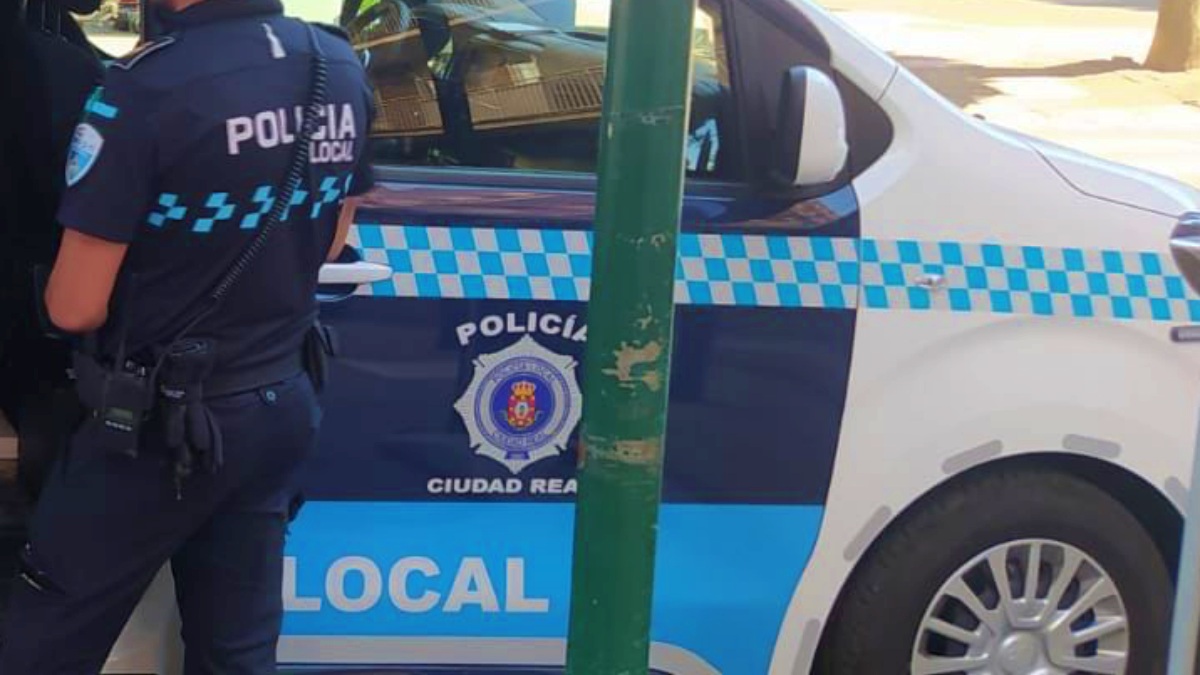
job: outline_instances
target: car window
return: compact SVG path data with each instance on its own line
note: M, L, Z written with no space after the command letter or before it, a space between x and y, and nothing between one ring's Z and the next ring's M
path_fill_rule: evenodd
M353 0L343 15L343 25L366 63L376 89L375 156L379 163L406 166L454 166L593 173L596 166L611 0ZM737 179L737 157L731 149L734 110L722 17L715 5L704 1L697 15L694 40L694 84L687 156L688 175L705 178Z

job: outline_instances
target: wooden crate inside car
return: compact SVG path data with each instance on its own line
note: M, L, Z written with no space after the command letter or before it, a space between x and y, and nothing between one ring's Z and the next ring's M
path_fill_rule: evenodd
M353 45L361 50L371 42L389 39L413 28L412 12L406 4L392 0L380 3L363 12L350 21L345 27Z
M480 129L507 127L534 122L542 124L598 117L601 111L604 74L602 65L557 74L540 76L527 82L512 82L486 88L472 88L469 93L473 123Z
M412 84L379 83L375 89L377 115L373 127L373 132L385 135L418 135L442 133L442 119L431 81L425 82L415 80Z

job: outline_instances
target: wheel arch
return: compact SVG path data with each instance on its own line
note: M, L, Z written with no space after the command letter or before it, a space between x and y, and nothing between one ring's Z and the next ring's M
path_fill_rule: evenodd
M903 526L910 515L932 500L964 483L996 471L1043 469L1059 471L1085 479L1115 499L1133 515L1152 538L1170 573L1172 584L1175 581L1183 531L1183 516L1166 495L1145 479L1125 467L1099 458L1060 452L1034 452L996 459L970 468L946 479L910 503L883 528L856 561L839 590L828 620L824 622L813 662L814 673L825 662L831 628L839 620L843 601L857 580L863 567L886 536Z

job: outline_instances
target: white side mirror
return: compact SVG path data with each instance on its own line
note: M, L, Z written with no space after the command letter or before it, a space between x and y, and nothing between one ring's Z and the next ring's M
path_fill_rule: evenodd
M1177 223L1172 233L1170 247L1174 261L1185 279L1194 292L1200 294L1200 213L1187 213L1182 216Z
M840 92L831 77L814 67L798 66L788 70L784 76L779 109L776 158L773 169L777 181L790 186L809 186L827 184L838 178L846 168L849 154L845 108Z

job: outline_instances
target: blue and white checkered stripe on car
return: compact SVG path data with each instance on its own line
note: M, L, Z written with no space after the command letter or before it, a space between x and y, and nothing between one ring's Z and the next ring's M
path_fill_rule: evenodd
M1007 313L1073 317L1178 321L1200 320L1200 298L1191 295L1170 258L1159 253L946 242L884 241L865 240L861 244L862 306L869 308ZM914 285L914 279L940 277L942 290L934 293Z
M799 308L924 310L1169 321L1200 321L1200 299L1190 294L1170 259L1158 253L944 242L892 241L778 235L686 233L680 236L675 298L682 304ZM367 260L390 265L394 277L359 290L364 295L392 297L586 301L590 285L592 233L574 230L359 225L350 239Z
M365 291L368 295L433 298L517 299L561 301L586 301L590 288L592 233L560 230L359 226L353 244L360 248L366 260L390 265L394 272L392 279L372 285ZM679 241L680 257L676 269L676 299L684 304L790 307L856 308L858 283L855 240L734 234L684 234Z

